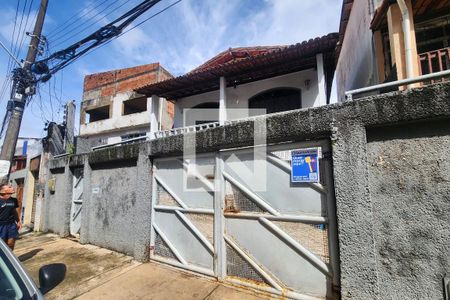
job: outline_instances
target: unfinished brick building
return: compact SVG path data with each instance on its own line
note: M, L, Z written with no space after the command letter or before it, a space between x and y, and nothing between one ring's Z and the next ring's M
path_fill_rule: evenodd
M150 130L150 115L151 101L144 95L135 92L134 89L145 84L154 83L167 79L172 78L172 75L157 63L87 75L84 80L84 87L80 115L80 130L79 134L89 147L119 142L132 138L146 135ZM158 118L158 129L167 129L172 127L173 113L173 104L162 98L157 112Z

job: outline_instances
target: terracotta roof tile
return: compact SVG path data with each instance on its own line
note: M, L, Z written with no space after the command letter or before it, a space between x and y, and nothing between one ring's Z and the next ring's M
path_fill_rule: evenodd
M231 58L229 50L223 52L218 55L187 74L171 79L140 87L136 89L137 92L148 95L156 95L174 100L175 99L218 89L219 82L218 78L222 76L226 77L228 86L233 86L262 79L281 75L315 67L316 65L316 54L323 53L327 79L328 91L331 92L331 85L335 68L335 50L339 37L339 33L332 33L325 36L313 39L296 44L287 46L277 46L273 48L263 47L260 53L256 50L259 47L250 47L255 51L245 57ZM246 51L235 51L234 53L242 53ZM251 49L249 48L236 48L239 49Z

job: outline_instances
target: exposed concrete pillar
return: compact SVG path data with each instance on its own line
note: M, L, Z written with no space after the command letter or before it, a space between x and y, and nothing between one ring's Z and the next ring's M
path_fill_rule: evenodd
M142 144L139 149L139 152L137 164L137 189L135 194L136 200L134 209L135 215L131 220L134 234L134 257L136 260L144 262L149 260L149 254L151 226L151 212L152 190L152 162L149 158L147 144Z
M324 54L320 53L316 55L316 61L318 81L318 95L314 107L326 105L327 104L326 97L327 99L326 92L326 82L324 64L323 55Z
M23 204L25 204L25 209L23 213L23 225L29 227L30 227L32 214L32 210L34 202L34 197L35 179L31 171L27 170L27 172L25 180L23 198Z
M219 105L219 121L220 125L224 125L226 120L227 120L226 111L226 104L227 100L226 93L226 81L225 77L220 77L220 86Z
M75 119L75 106L74 101L71 101L66 104L66 113L65 118L66 128L65 145L66 153L71 153L72 155L75 151L74 146L74 137L75 125L74 127Z
M391 56L392 64L396 64L398 81L399 80L408 78L407 77L404 37L402 23L402 15L398 4L394 4L389 7L387 14L387 18L391 51ZM412 54L415 59L413 59L413 77L420 76L417 49L412 7L411 0L406 0L405 2L409 11L410 31ZM399 88L402 90L406 88L405 86ZM420 86L420 84L416 84L412 86Z
M366 145L367 141L365 126L357 121L348 121L348 116L351 112L350 110L335 116L337 125L332 148L333 161L338 163L333 165L337 223L339 241L341 285L342 298L369 299L379 299L379 282L375 249L373 214L372 202L368 190L368 174ZM353 115L358 115L355 111Z
M64 169L64 173L63 177L64 183L64 189L61 194L61 196L57 198L57 201L61 201L63 209L62 210L63 214L60 216L63 220L62 221L62 227L60 232L60 236L66 236L70 235L70 230L71 210L72 202L73 180L73 174L71 169L69 165L69 160L67 160Z
M36 194L37 194L35 201L36 201L35 215L34 222L34 226L33 231L44 231L44 224L45 218L44 211L45 197L49 194L48 185L47 186L48 181L51 177L51 174L48 168L48 164L50 155L50 153L44 150L41 155L41 159L39 173L39 177L38 179L39 183L37 187L38 190Z
M83 177L84 177L83 182L83 207L81 211L81 216L80 239L80 243L85 244L89 242L89 212L92 193L92 185L91 183L92 169L88 161L88 156L85 156L84 160Z
M158 131L159 129L159 118L160 112L159 114L160 98L156 95L152 95L148 104L148 110L150 114L150 135L153 136L153 133Z

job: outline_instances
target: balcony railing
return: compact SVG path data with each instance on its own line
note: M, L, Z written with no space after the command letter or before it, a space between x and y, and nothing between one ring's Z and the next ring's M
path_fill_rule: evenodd
M431 51L419 54L419 63L420 71L421 75L423 75L440 72L445 71L450 69L450 46L449 48L445 48ZM450 79L436 79L432 80L432 83L442 81L447 81Z
M155 132L154 132L152 137L150 139L154 139L166 137L174 135L182 134L190 132L195 132L202 131L208 129L215 128L221 126L219 122L213 122L209 123L205 123L196 125L188 126L166 130ZM248 116L250 117L241 118L230 120L228 120L224 121L224 125L228 125L237 123L238 122L251 120L255 120L258 116Z

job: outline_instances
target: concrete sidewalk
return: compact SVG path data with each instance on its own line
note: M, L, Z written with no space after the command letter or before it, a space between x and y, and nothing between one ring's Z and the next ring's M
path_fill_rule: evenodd
M57 235L31 233L23 236L16 244L15 252L35 281L38 282L38 272L40 267L46 264L58 262L66 264L67 272L65 280L53 290L46 295L46 299L176 299L271 299L269 296L255 293L244 289L239 289L221 284L212 279L177 270L168 266L155 263L148 263L142 264L125 255L90 245L82 245L73 240L59 238Z

